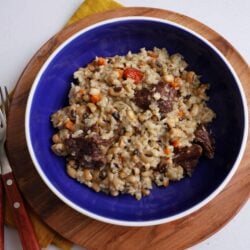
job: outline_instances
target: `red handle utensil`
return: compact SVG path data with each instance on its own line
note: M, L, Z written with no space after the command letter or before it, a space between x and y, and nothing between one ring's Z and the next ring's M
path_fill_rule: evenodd
M14 176L12 172L8 172L10 173L2 174L2 175L6 196L7 194L8 201L12 211L12 214L14 218L18 231L22 244L24 250L38 250L40 249L32 224L28 215L21 195L16 183Z

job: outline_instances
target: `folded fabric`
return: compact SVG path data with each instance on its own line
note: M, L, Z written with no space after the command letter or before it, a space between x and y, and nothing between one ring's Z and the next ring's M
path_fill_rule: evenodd
M95 13L98 13L122 7L122 5L112 0L85 0L81 5L76 11L67 23L66 25L69 25L87 16L91 15Z

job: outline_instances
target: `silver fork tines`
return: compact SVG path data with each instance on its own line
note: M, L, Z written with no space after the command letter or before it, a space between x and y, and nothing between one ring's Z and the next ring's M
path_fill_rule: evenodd
M6 86L4 86L5 94L6 98L5 103L6 114L8 114L9 110L10 99L9 96L8 90Z
M6 117L5 119L3 112L2 114L2 110L0 110L0 125L1 129L5 129L6 125ZM0 133L0 135L0 142L2 138L1 135Z
M0 105L1 109L0 110L0 162L2 173L2 174L10 172L11 170L7 156L5 150L6 133L7 125L7 117L9 105L9 97L8 92L6 87L4 87L4 93L1 86L0 88L0 96L1 100L0 101Z
M8 91L6 86L4 86L4 91L1 86L0 88L0 92L1 104L1 108L2 112L6 119L7 117L7 116L9 108L9 96Z

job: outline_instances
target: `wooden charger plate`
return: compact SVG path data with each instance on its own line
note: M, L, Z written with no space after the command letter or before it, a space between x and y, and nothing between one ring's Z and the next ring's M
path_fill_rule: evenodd
M48 57L63 41L76 32L97 22L116 17L129 16L145 16L163 18L183 25L199 33L216 46L228 59L237 73L241 81L248 99L250 99L250 88L248 84L250 73L248 65L234 48L221 36L203 24L186 16L164 10L149 8L123 8L116 10L94 15L86 18L64 29L47 42L33 57L22 74L15 88L8 121L7 144L8 155L21 191L27 201L38 215L53 229L67 239L88 249L183 249L191 246L205 239L223 227L239 210L248 199L250 188L250 161L249 139L244 157L234 177L222 192L207 205L193 214L173 222L157 226L143 227L139 228L116 226L96 221L85 216L75 211L58 199L47 187L41 179L33 165L27 149L25 138L24 120L27 98L34 79L41 67Z

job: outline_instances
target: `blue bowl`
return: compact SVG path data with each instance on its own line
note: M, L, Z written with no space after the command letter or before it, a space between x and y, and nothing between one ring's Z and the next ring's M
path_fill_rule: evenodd
M153 225L171 221L192 213L207 203L218 194L229 181L239 165L246 144L248 124L246 102L240 82L231 66L218 50L202 37L182 26L164 20L145 17L128 17L108 20L92 26L77 33L66 41L51 55L38 74L32 87L28 101L26 112L26 138L30 154L37 170L44 181L53 192L68 205L83 214L102 221L114 224L130 226L142 226ZM216 139L216 147L215 158L211 160L201 159L192 177L173 183L167 188L154 187L150 196L143 198L139 201L128 195L121 195L117 197L109 196L101 192L97 193L85 186L70 178L66 173L64 159L55 155L51 150L51 137L55 132L50 121L50 115L68 103L68 93L73 72L92 61L97 56L105 57L125 54L130 50L137 53L142 46L151 50L154 46L161 48L165 47L171 54L177 52L181 53L189 64L189 69L194 70L197 74L202 75L202 82L208 82L211 86L208 94L210 98L208 105L216 112L217 116L212 125L212 129Z

